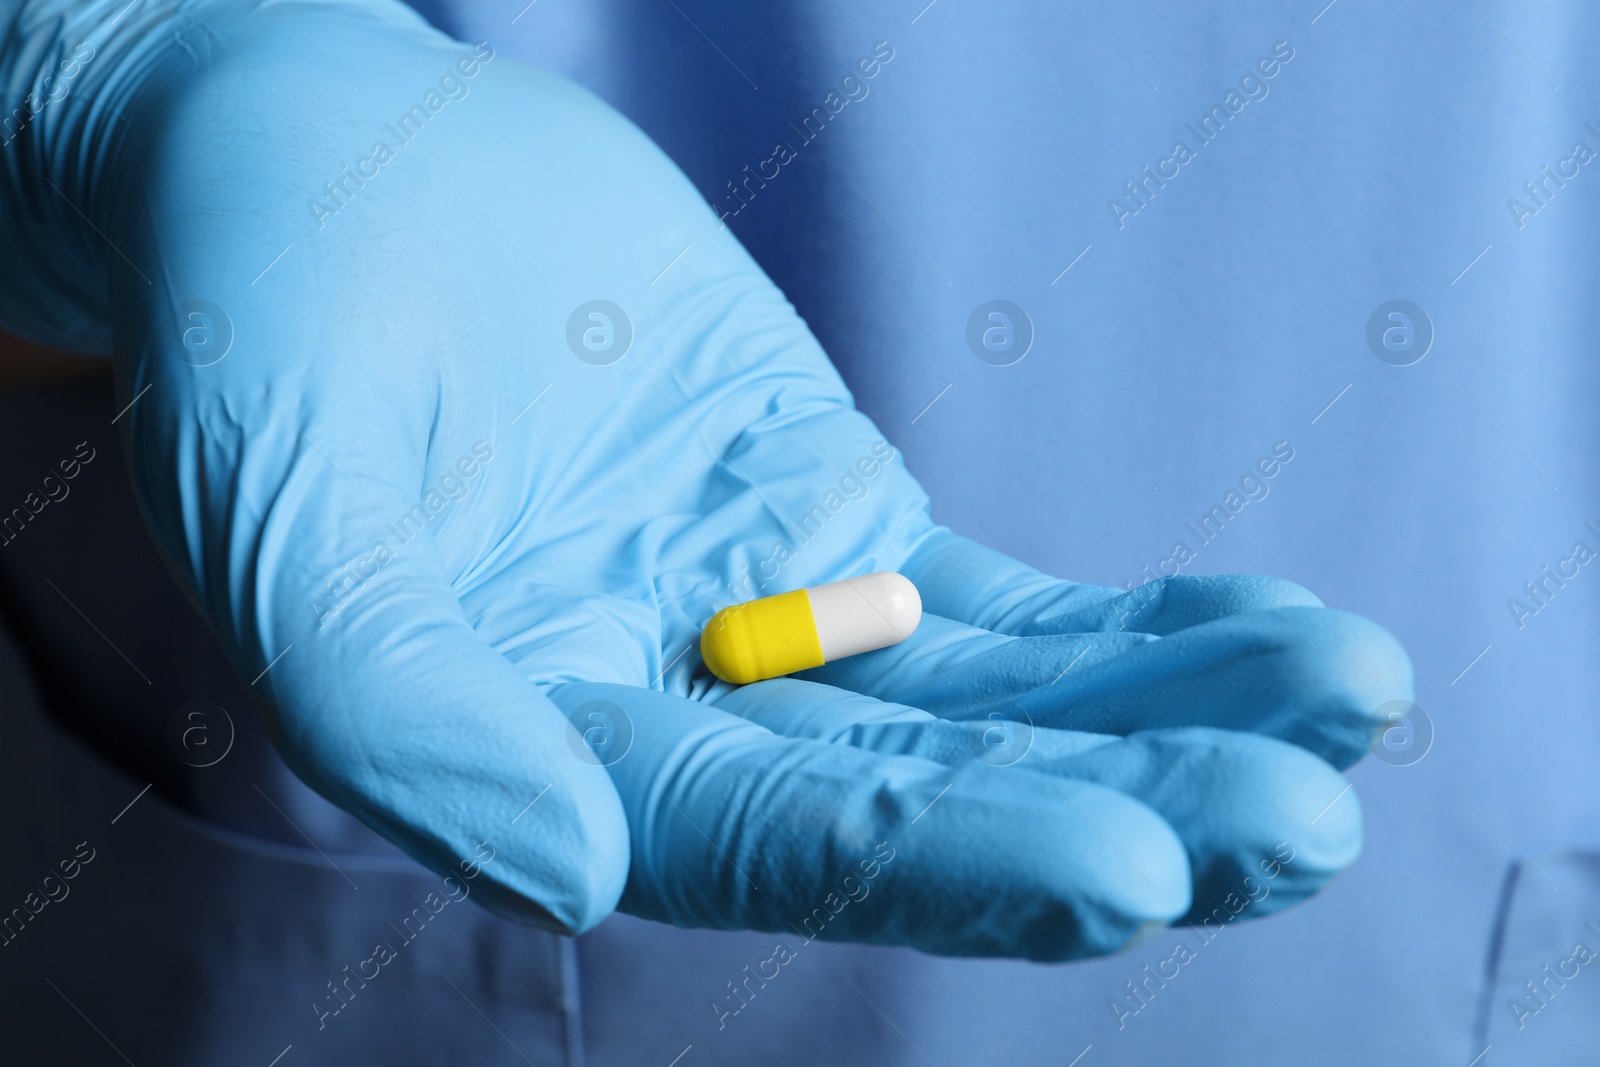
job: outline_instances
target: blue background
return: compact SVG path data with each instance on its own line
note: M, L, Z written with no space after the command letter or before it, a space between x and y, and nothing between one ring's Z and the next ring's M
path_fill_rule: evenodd
M1267 922L1232 924L1121 1027L1109 1004L1192 932L1173 931L1110 959L1063 966L935 959L904 950L813 943L721 1031L711 1005L743 968L771 956L771 936L681 931L617 915L574 944L461 909L332 1029L314 1036L306 1005L384 917L402 914L435 883L293 781L244 719L230 773L266 789L192 802L189 816L65 742L10 736L0 787L7 869L0 886L13 904L86 833L103 855L0 961L0 995L58 1061L119 1063L107 1033L139 1062L473 1062L1032 1064L1590 1064L1600 1029L1600 979L1584 967L1519 1026L1507 1002L1581 940L1600 949L1600 885L1596 627L1600 564L1588 564L1520 628L1506 604L1581 539L1600 551L1593 404L1600 160L1586 165L1519 227L1506 202L1582 140L1599 153L1600 80L1593 63L1600 9L1574 2L1115 4L1106 1L740 4L703 0L489 0L418 5L441 28L584 82L638 123L681 165L712 205L783 140L799 154L729 223L804 316L952 527L1062 577L1119 586L1139 579L1280 440L1295 456L1185 570L1279 574L1388 627L1410 650L1431 747L1405 767L1370 758L1349 774L1367 817L1364 856L1321 895ZM142 538L104 539L114 603L88 607L146 665L182 641L139 617L158 593L125 591L156 573ZM967 347L968 317L995 298L1024 308L1035 338L1020 363L993 367ZM1434 336L1424 359L1397 368L1368 347L1368 318L1391 299L1418 304ZM1281 41L1295 54L1209 145L1187 130ZM792 130L882 40L895 56L810 144ZM1198 154L1120 229L1106 201L1183 139ZM130 513L118 461L105 459L78 482L80 536L98 507ZM10 397L0 427L55 458L45 400ZM328 851L305 849L256 798L270 791ZM114 452L100 394L84 395L105 449ZM4 478L35 477L8 442ZM0 641L0 673L24 670Z
M1119 1033L1107 1001L1171 948L1165 938L1116 958L1067 968L899 959L859 982L935 1063L1066 1062L1093 1043L1085 1062L1456 1062L1507 1063L1581 1056L1600 1026L1570 993L1518 1031L1502 993L1483 995L1509 865L1549 889L1529 861L1583 843L1596 817L1595 625L1600 569L1587 567L1519 630L1505 602L1581 539L1596 549L1594 358L1600 165L1588 164L1519 229L1506 201L1582 141L1599 151L1600 90L1592 57L1600 13L1579 3L1289 4L933 3L780 5L539 0L510 25L522 2L429 9L452 32L568 73L618 106L666 148L713 204L791 129L878 40L893 45L895 60L729 224L791 298L934 499L938 519L1057 575L1120 586L1160 559L1275 441L1289 441L1296 457L1187 569L1284 575L1390 628L1410 650L1435 741L1422 761L1400 768L1370 759L1350 774L1368 817L1365 855L1318 899L1272 921L1228 930ZM1105 203L1180 138L1281 40L1295 58L1121 230ZM1023 306L1037 333L1028 357L1003 369L977 360L963 339L970 312L993 297ZM1369 314L1391 298L1420 304L1436 334L1426 358L1405 368L1378 360L1364 338ZM1569 881L1565 900L1595 919L1600 902ZM863 1028L883 1023L860 1003Z

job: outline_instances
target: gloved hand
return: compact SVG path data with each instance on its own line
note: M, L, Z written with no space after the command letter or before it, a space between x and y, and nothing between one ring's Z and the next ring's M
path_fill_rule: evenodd
M910 945L932 952L1062 959L1115 951L1150 924L1272 911L1314 892L1359 850L1359 809L1338 772L1363 754L1378 705L1411 691L1406 657L1386 633L1281 581L1179 577L1126 593L1053 580L932 523L925 496L884 437L860 412L805 325L662 152L608 107L564 80L445 38L396 2L135 4L24 3L0 66L13 97L31 81L41 103L7 150L5 240L10 256L0 321L61 348L113 347L131 477L157 543L255 692L280 752L302 778L436 871L493 848L474 895L500 913L570 933L590 928L614 908L670 923ZM695 651L700 625L725 604L880 569L899 569L919 584L928 615L905 644L793 677L734 689L709 677Z

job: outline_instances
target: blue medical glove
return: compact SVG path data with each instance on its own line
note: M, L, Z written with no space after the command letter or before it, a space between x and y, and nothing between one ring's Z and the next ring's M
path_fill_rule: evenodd
M669 923L909 945L940 953L1064 959L1114 951L1154 923L1272 910L1312 894L1359 850L1359 813L1336 770L1363 752L1380 702L1409 695L1409 666L1388 635L1281 582L1176 578L1129 594L1055 581L940 528L890 442L860 413L806 326L660 150L604 104L564 80L443 37L398 3L34 3L17 8L0 78L38 101L6 150L4 235L9 257L0 322L58 347L113 349L130 473L152 535L259 699L276 745L297 774L436 871L486 854L475 896L502 914L567 932L587 930L615 907ZM793 677L735 689L710 677L695 654L699 627L725 604L879 569L901 569L920 585L929 615L905 645Z

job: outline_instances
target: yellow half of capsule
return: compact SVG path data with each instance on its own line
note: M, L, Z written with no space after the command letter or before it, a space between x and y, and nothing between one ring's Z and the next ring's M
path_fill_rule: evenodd
M720 679L735 684L747 684L823 665L825 661L807 591L803 589L727 607L716 613L701 632L700 650L706 666Z

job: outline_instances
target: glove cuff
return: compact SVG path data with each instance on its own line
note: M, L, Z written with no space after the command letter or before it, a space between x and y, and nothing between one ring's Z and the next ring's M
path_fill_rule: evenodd
M128 261L118 246L115 206L120 194L140 196L139 188L122 189L120 161L127 143L150 134L161 107L145 105L176 92L219 58L249 19L267 6L292 25L312 27L330 15L433 33L419 16L395 0L265 0L260 4L240 4L233 0L25 0L9 14L0 36L0 243L8 254L0 260L0 328L54 349L108 354L112 347L110 271L121 262L146 280L160 265Z

